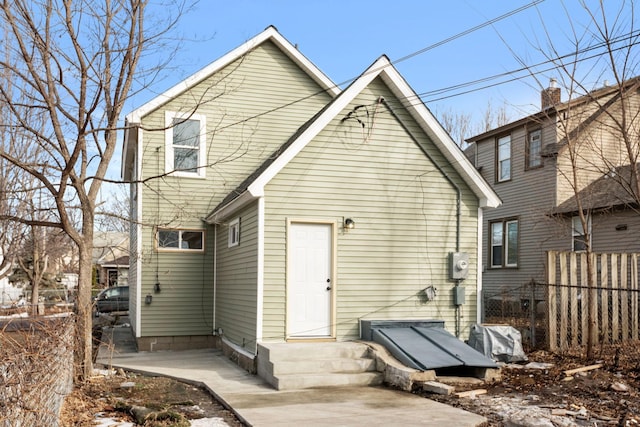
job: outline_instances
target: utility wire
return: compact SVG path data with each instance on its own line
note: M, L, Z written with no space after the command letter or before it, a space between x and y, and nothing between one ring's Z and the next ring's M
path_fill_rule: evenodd
M470 28L438 42L419 50L404 56L394 61L390 61L392 65L402 62L457 39L472 33L478 30L491 25L537 5L546 0L535 0L531 2L497 17ZM251 116L239 121L223 126L217 128L216 131L218 131L241 124L290 106L326 92L330 89L338 88L349 83L366 74L361 74L360 76L354 77L334 85L328 89L324 89L306 96L276 107ZM377 70L370 70L371 73L379 71Z

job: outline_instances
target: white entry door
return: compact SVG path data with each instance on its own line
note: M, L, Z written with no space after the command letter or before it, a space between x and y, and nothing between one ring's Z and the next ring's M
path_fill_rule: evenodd
M332 269L332 224L291 223L289 228L288 257L290 263L287 294L288 298L287 310L288 332L289 337L331 337L332 299L333 286Z

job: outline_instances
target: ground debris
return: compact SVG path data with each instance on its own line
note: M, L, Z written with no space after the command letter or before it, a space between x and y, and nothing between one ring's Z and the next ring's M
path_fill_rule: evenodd
M584 351L553 353L546 351L531 352L527 355L530 362L526 364L507 364L503 366L501 380L494 383L486 383L481 385L456 383L456 392L462 392L483 387L488 393L474 399L460 399L450 396L427 394L423 396L487 417L489 421L487 425L491 427L518 426L604 426L640 426L640 357L637 352L640 341L600 347L597 356L600 360L587 360ZM573 371L573 376L567 377L564 371ZM598 368L584 369L598 364Z
M145 376L119 370L96 372L82 387L76 387L65 400L60 419L61 427L118 426L132 426L143 425L149 427L188 426L197 419L206 420L195 424L201 426L225 426L238 427L243 425L232 412L228 411L205 390L170 378Z

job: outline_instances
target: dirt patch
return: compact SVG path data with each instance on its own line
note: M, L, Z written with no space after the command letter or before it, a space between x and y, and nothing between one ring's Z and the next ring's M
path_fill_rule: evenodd
M77 387L65 400L60 421L63 427L73 427L95 426L97 413L102 418L109 418L150 427L171 426L189 426L189 420L205 418L221 418L228 426L238 427L243 425L232 412L225 409L207 390L165 377L153 377L120 371L114 374L94 376L81 387ZM142 407L150 411L145 422L136 421L135 413L140 413Z
M640 343L634 342L616 346L610 346L599 349L596 360L588 361L581 350L559 354L539 351L528 354L529 362L537 362L530 365L508 365L502 369L502 380L489 384L471 384L448 379L456 388L456 392L478 389L485 389L488 393L471 398L460 398L453 395L443 396L417 391L421 395L485 416L490 420L488 426L519 425L548 425L532 423L543 420L551 425L576 426L623 426L640 425L640 361L637 349ZM583 367L583 371L568 375L565 371ZM596 364L603 366L593 369L586 368ZM520 419L524 420L524 424L513 424Z

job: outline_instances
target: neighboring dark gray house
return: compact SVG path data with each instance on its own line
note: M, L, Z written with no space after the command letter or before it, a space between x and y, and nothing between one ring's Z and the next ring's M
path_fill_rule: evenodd
M470 147L467 154L481 174L492 186L503 202L500 207L484 212L482 243L486 248L483 252L483 299L508 299L516 301L530 297L526 285L533 280L544 283L546 264L545 250L580 251L584 245L584 230L578 218L577 197L583 202L583 209L588 216L593 252L621 252L640 251L640 220L633 196L628 158L612 123L621 114L620 99L624 100L627 110L637 112L639 79L627 80L621 87L606 87L566 102L561 102L560 89L552 84L541 92L542 108L539 112L469 139ZM570 161L573 156L579 172L574 178ZM637 126L638 117L627 118L631 126Z

